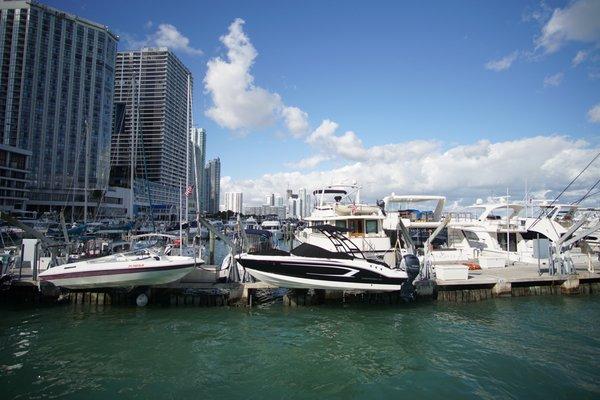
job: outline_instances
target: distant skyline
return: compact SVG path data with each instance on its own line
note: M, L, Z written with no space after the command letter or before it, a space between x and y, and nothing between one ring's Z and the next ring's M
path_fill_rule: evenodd
M356 181L364 186L364 198L374 200L392 192L443 194L456 204L466 205L479 197L504 194L507 187L518 199L526 185L537 194L552 198L600 151L600 0L559 1L435 2L311 2L211 2L83 1L65 0L41 2L108 26L120 37L119 50L153 46L169 46L194 74L194 124L207 130L207 158L221 157L221 192L243 191L245 204L262 204L265 193L284 193L286 188L311 190L320 184ZM596 162L566 195L574 200L600 177L600 162Z

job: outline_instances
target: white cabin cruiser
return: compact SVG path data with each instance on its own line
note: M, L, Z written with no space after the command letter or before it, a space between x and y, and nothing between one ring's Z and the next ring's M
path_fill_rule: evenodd
M289 253L284 251L274 249L263 252L250 253L237 255L236 259L250 275L259 280L278 287L310 289L353 290L384 291L399 291L406 281L412 282L419 272L419 261L413 256L407 256L406 271L391 267L379 260L367 258L354 243L343 234L348 230L328 225L316 225L312 228L317 230L330 241L336 250L330 251L318 246L306 243L300 245Z
M383 205L385 217L383 224L385 233L390 237L392 245L397 246L405 252L416 252L423 255L425 251L424 246L428 244L428 250L433 264L460 263L472 262L473 256L472 252L466 252L461 249L448 246L447 239L447 230L442 227L447 222L442 215L446 199L444 196L432 195L397 195L393 193L383 198ZM428 241L437 228L441 229L433 240Z
M203 261L194 257L161 255L148 249L129 253L122 253L94 259L75 262L50 268L39 275L40 283L47 282L59 287L70 289L113 288L160 285L177 281L195 269Z
M482 256L493 256L504 258L507 262L538 263L547 264L549 256L549 249L550 243L559 241L562 235L569 229L553 218L544 217L540 218L523 217L519 216L525 208L524 204L509 203L506 198L500 198L495 201L485 203L480 200L474 205L467 208L468 213L457 214L449 226L448 231L448 241L450 246L473 252L475 258ZM574 251L572 255L576 263L585 260L580 252Z
M316 201L312 214L304 220L309 224L296 234L296 239L301 242L321 247L330 251L336 251L331 241L315 227L325 224L342 228L344 236L352 240L361 252L378 257L385 257L388 265L395 265L395 257L390 240L383 230L383 224L384 216L381 209L375 205L360 204L360 188L355 185L331 185L313 191Z
M282 226L279 220L264 220L261 225L261 229L265 230L270 232L271 234L272 239L276 242L282 239L283 239L283 235Z
M442 213L445 203L446 198L443 196L421 195L397 195L393 193L383 198L385 218L383 225L385 231L392 239L392 245L396 242L400 221L408 229L413 243L418 247L422 247L431 232L441 224L442 220Z

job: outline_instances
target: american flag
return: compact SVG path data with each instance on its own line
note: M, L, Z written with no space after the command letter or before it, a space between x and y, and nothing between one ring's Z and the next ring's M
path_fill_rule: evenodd
M185 191L185 196L188 197L192 194L194 186L192 185L191 185L187 187Z

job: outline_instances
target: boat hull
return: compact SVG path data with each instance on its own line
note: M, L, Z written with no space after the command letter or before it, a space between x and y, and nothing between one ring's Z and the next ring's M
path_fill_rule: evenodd
M104 288L113 288L139 286L150 286L167 284L179 280L194 270L197 267L193 264L188 264L127 268L118 268L87 270L74 271L72 272L57 271L53 273L52 269L48 271L44 274L40 275L40 282L49 282L56 286L74 290L79 289Z
M236 257L239 263L256 279L275 286L288 288L311 289L386 291L398 291L407 279L405 271L394 270L382 265L370 263L364 260L356 260L321 259L305 257L268 257L248 255Z

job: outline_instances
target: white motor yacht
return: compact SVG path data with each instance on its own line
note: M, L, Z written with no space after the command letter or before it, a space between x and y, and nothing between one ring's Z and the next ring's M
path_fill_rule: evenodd
M395 265L395 255L391 248L390 238L386 235L383 229L384 216L379 206L360 203L360 187L356 185L331 185L313 191L316 200L313 212L304 220L309 224L296 234L296 239L301 242L321 247L330 251L335 251L333 244L323 233L313 227L325 224L345 229L344 235L352 240L360 251L371 255L384 258L388 265Z
M551 242L556 242L569 230L563 224L554 218L543 217L539 218L525 217L520 215L526 206L522 204L508 202L506 198L501 197L487 203L480 200L474 205L466 208L466 213L455 214L453 219L448 228L448 242L450 246L473 252L474 259L483 256L496 256L504 259L508 262L537 263L547 264L549 255L549 247ZM579 251L573 251L572 256L575 263L584 261L584 257Z
M271 234L272 239L276 242L282 239L283 239L283 232L281 222L278 220L264 220L261 225L261 229L265 230L270 232Z
M402 250L415 251L410 249L411 245L418 249L419 253L424 252L423 248L433 232L444 223L443 212L446 199L444 196L430 195L397 195L393 193L383 199L385 218L383 222L384 231L390 238L393 245L398 245ZM437 264L444 263L467 263L473 258L472 253L448 246L447 239L447 230L442 230L431 242L430 254L433 262ZM402 224L405 228L410 239L405 238L401 228Z

